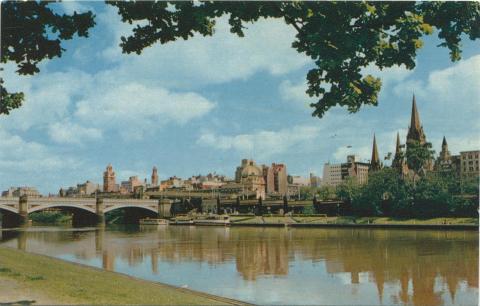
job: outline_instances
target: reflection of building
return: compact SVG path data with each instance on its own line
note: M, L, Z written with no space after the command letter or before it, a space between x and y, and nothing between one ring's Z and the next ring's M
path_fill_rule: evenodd
M212 271L226 271L225 279L230 280L238 275L248 281L247 286L255 286L253 281L265 275L274 276L287 276L291 266L297 271L312 269L311 274L323 280L334 278L333 285L341 280L343 284L344 303L377 304L370 294L352 294L350 290L362 285L362 289L375 288L379 304L429 305L476 304L478 297L478 236L476 232L450 231L445 232L431 231L354 230L341 229L315 230L286 230L274 228L239 228L235 230L219 227L200 229L193 227L169 227L161 229L146 229L135 235L127 235L123 232L103 230L74 232L57 231L53 232L17 232L9 234L19 235L16 241L7 239L1 244L25 250L38 250L47 254L73 254L77 258L84 260L95 258L102 259L102 266L107 270L114 270L116 261L133 268L129 271L144 271L150 268L154 274L161 267L186 267L191 270L192 264L205 264L198 272L198 277L210 276ZM297 276L286 280L290 289L310 293L301 287L314 280L316 286L307 288L320 291L332 287L314 279ZM335 293L329 296L322 293L322 298L335 298ZM323 299L316 304L332 301ZM208 271L206 267L215 267Z
M107 167L103 177L104 180L103 189L104 192L116 192L117 190L115 182L115 172L114 172L111 164L110 163Z
M346 163L338 164L324 164L324 170L323 185L336 187L349 178L354 178L358 184L364 184L368 182L368 176L370 165L369 163L359 162L355 159L357 158L353 155L348 155Z
M279 240L269 240L265 239L252 241L240 241L237 248L237 258L236 263L237 271L247 280L255 280L260 275L288 275L288 242L286 238Z

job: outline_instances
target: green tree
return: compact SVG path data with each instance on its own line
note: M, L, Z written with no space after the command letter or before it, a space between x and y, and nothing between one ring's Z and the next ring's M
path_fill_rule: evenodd
M17 73L21 75L31 75L39 72L38 63L44 59L51 59L55 57L60 57L65 50L61 46L62 41L71 39L76 35L83 37L88 37L88 30L94 26L94 15L90 12L79 14L75 12L71 15L55 13L48 5L48 1L1 1L1 63L14 62L17 66ZM9 114L11 110L20 107L24 98L23 93L11 93L4 87L2 78L0 80L0 114Z
M254 22L261 18L278 18L295 28L297 33L291 47L312 59L316 66L307 73L308 86L307 95L319 99L310 105L314 108L313 116L321 117L331 108L338 105L346 108L351 112L357 112L362 105L378 105L378 92L381 88L381 80L361 70L373 64L381 69L403 64L407 69L414 69L417 50L423 46L422 37L436 32L441 42L439 46L446 47L450 50L450 57L453 62L461 58L461 35L473 40L480 38L480 3L476 2L306 2L299 1L283 2L224 2L220 1L194 2L179 2L107 1L117 7L124 22L136 25L131 36L122 37L121 47L125 53L140 53L146 48L157 42L163 44L180 39L187 39L197 34L205 36L213 35L215 27L215 19L224 15L228 17L231 32L243 37L246 24Z
M337 186L335 194L336 194L337 198L338 198L345 202L351 203L354 199L358 198L361 186L357 183L356 179L352 177L348 177L344 182Z
M336 195L335 192L335 188L334 188L330 186L321 186L318 190L318 200L330 200L334 199Z
M431 217L450 216L453 210L453 194L451 188L452 183L449 178L435 175L427 175L419 180L414 191L413 211L415 217Z
M301 186L300 189L301 197L305 199L310 200L314 198L314 196L317 196L319 192L319 187L307 186Z
M434 154L431 143L427 142L423 144L418 141L414 140L410 140L407 144L406 154L405 152L407 163L409 169L413 170L413 177L414 189L416 184L416 178L428 169L424 169L427 164L432 162Z

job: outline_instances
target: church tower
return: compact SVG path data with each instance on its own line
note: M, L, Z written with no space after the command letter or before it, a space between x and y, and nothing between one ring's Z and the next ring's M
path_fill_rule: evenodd
M407 136L406 145L408 151L409 144L416 141L421 145L423 145L427 142L426 140L426 136L424 132L423 127L421 124L419 114L417 108L416 102L415 95L413 95L412 103L411 120L410 125ZM424 171L429 171L433 170L433 159L425 163L423 167Z
M115 172L114 172L111 164L110 163L107 167L105 173L104 171L103 180L104 180L103 189L104 192L114 192L115 190Z
M448 150L448 145L445 136L443 138L442 145L442 149L440 153L439 154L439 159L443 161L447 161L450 160L451 156L449 151Z
M401 147L399 134L397 131L396 146L394 158L392 162L392 168L396 169L399 173L403 175L407 174L408 170L408 166L407 166L404 154Z
M154 186L158 186L158 177L157 168L154 166L152 170L151 181L151 185Z
M448 172L454 172L461 167L459 165L460 161L458 157L454 156L451 155L448 149L448 145L445 136L443 138L442 144L442 148L437 159L435 163L434 168L435 171Z
M417 141L421 144L425 144L426 142L426 137L421 124L419 114L417 108L416 102L415 95L413 95L412 105L411 118L410 126L408 131L407 138L407 147L409 142L413 141Z
M377 147L375 134L374 134L372 151L372 155L370 163L370 167L369 171L377 171L381 169L381 165L380 161Z

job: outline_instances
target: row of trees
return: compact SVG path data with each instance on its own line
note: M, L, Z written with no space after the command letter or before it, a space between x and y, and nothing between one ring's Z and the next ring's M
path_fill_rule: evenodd
M350 178L336 188L327 186L317 188L307 187L303 189L303 194L308 198L315 197L320 200L343 200L355 215L364 216L416 217L422 218L455 216L460 217L478 217L479 179L460 180L454 175L444 173L440 174L432 172L418 178L414 181L410 178L402 178L396 170L391 168L385 168L369 175L368 183L364 185L359 185L354 178Z
M415 180L401 177L395 169L386 168L370 174L368 183L362 186L358 185L353 178L346 181L336 189L336 196L347 204L351 206L352 212L358 215L369 216L382 215L396 217L439 217L456 216L477 217L479 187L478 179L466 180L459 180L456 176L449 174L438 174L432 172Z

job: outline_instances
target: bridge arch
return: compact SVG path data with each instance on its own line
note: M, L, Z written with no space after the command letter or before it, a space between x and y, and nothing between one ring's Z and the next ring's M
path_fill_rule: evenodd
M40 205L32 207L28 209L28 213L32 213L38 211L44 210L50 208L74 208L82 210L87 211L94 214L96 213L95 208L90 207L88 206L76 204L58 203L54 203L52 204Z
M152 212L158 214L158 207L152 208L154 207L147 206L143 206L127 203L123 204L115 204L108 207L104 208L103 212L106 213L110 212L111 211L123 208L131 208L144 209Z
M7 205L4 205L0 204L0 213L2 209L3 210L8 211L15 214L18 214L18 209Z

